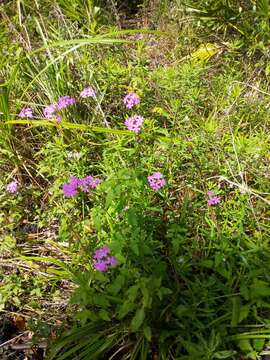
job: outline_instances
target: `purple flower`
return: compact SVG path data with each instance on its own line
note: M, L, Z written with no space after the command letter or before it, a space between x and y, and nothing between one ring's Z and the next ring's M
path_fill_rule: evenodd
M93 264L95 269L102 272L105 272L110 268L116 267L118 263L116 257L113 256L109 256L110 250L108 246L104 246L97 250L96 249L93 259Z
M52 119L52 116L57 110L58 109L57 104L51 104L47 106L46 106L43 111L45 118L50 119Z
M99 183L101 183L101 179L97 178L95 179L91 176L90 175L80 179L75 176L71 176L68 182L63 185L63 191L65 196L68 197L72 197L78 194L78 187L79 189L80 187L83 192L89 192L91 188L92 189L96 188Z
M60 121L62 120L62 116L58 114L55 115L57 121L61 122Z
M16 193L17 191L18 184L16 180L15 180L11 182L6 186L6 191L10 193Z
M111 267L116 267L118 263L117 259L115 258L117 257L111 256L109 257L108 257L107 261L107 265Z
M76 189L73 185L69 183L65 183L63 186L63 192L66 197L73 197L77 195L77 187Z
M221 202L221 198L220 197L215 195L212 191L208 191L207 193L208 197L208 206L211 206L219 204Z
M80 96L80 97L84 98L91 97L96 97L96 94L94 89L92 89L94 88L90 86L88 87L87 87L83 90L81 91Z
M134 106L140 103L140 99L138 95L134 93L129 93L124 97L123 101L125 105L128 109L130 109Z
M103 246L103 247L95 251L94 259L97 260L101 260L106 257L107 257L110 252L110 250L108 246Z
M96 188L97 186L101 181L99 178L94 179L93 177L89 175L79 180L79 185L84 192L89 192L91 188L92 189Z
M71 176L68 182L63 185L63 190L64 196L69 197L73 197L77 195L77 191L78 183L79 179L77 177L73 176Z
M99 271L101 272L105 272L107 271L109 266L108 266L106 262L102 261L98 262L99 261L94 261L94 268Z
M33 116L32 109L28 107L23 107L20 112L19 115L19 117L24 118L32 118Z
M148 181L148 182L150 186L154 191L158 191L161 188L166 184L166 182L163 175L159 172L156 172L151 175L147 177Z
M125 120L125 124L128 129L129 130L135 132L137 135L140 132L142 124L143 124L144 119L143 117L138 115L134 115Z
M92 179L90 187L94 189L94 188L98 187L96 186L98 185L102 182L101 179L97 178L94 179L93 177L93 181Z
M63 97L59 97L57 105L58 107L58 109L62 109L67 107L71 105L74 105L76 102L77 101L73 98L69 96L61 96Z

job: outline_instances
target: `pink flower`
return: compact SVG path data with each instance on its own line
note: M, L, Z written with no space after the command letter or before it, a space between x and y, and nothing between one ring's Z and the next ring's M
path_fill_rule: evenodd
M108 246L103 246L103 247L95 251L94 259L97 260L101 260L105 257L107 257L110 252L110 250Z
M159 172L156 172L151 175L147 177L148 181L149 184L151 188L155 191L157 191L164 186L165 186L166 182L163 175Z
M91 97L96 97L96 94L94 89L92 89L94 88L90 86L81 91L80 96L80 97L84 98Z
M93 264L95 269L102 272L106 272L110 267L116 267L118 263L116 257L112 256L109 256L110 250L108 246L104 246L97 250L96 249L93 259Z
M89 192L91 188L92 189L96 188L99 183L101 183L101 180L98 178L94 179L91 175L85 177L81 179L80 179L78 184L84 192Z
M219 204L221 202L221 198L220 197L215 195L212 191L208 191L207 193L208 197L208 206L211 206Z
M58 109L62 109L75 104L76 102L77 101L73 98L69 96L61 96L63 97L59 97L57 105L58 107Z
M50 119L52 119L52 116L57 110L58 109L57 104L51 104L47 106L46 106L43 111L45 118Z
M75 176L71 176L68 182L63 185L63 192L66 197L72 197L77 195L79 187L83 192L87 193L91 190L89 189L94 189L98 186L97 185L101 183L101 179L97 178L94 178L90 175L80 179Z
M137 135L140 132L142 124L143 124L144 119L143 117L138 115L135 115L130 117L125 120L125 124L128 129L129 130L135 132Z
M102 261L98 262L100 261L94 261L94 268L99 271L101 272L105 272L107 271L109 267L107 263Z
M72 197L76 196L78 192L77 190L79 179L77 177L73 176L71 176L68 182L63 185L63 190L64 196L68 197Z
M118 265L118 261L117 261L116 257L112 256L110 256L107 261L107 264L111 267L116 267Z
M123 101L125 105L128 109L130 109L136 105L140 103L140 98L137 94L133 93L129 93L124 97Z
M17 191L18 184L16 180L15 180L11 182L6 186L6 191L10 193L16 193Z
M23 107L20 112L19 115L19 117L24 118L32 118L33 116L32 109L28 107Z

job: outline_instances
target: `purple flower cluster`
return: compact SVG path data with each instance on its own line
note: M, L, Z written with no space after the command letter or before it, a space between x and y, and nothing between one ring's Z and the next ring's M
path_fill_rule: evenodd
M52 118L54 114L57 111L58 107L57 109L57 104L51 104L47 106L46 106L44 110L43 111L44 116L48 119L52 119Z
M161 188L166 184L166 182L163 175L159 172L156 172L151 175L147 177L148 181L148 182L150 186L154 191L158 191Z
M19 117L24 118L32 118L33 116L32 109L28 107L23 107L20 112L19 115Z
M208 191L207 193L208 197L208 206L211 206L219 204L221 202L221 198L213 193L212 191Z
M16 180L15 180L11 182L6 186L6 191L10 193L16 193L17 191L18 184Z
M103 246L103 247L99 249L95 252L93 260L94 266L95 269L101 272L106 272L109 268L117 266L118 263L116 257L112 256L109 256L110 250L108 246Z
M68 182L63 185L63 192L66 197L73 197L77 195L78 191L80 188L83 192L87 193L92 189L96 188L99 183L100 185L101 181L102 180L98 178L94 178L90 175L80 179L75 176L71 176Z
M43 110L44 116L48 119L52 119L53 116L55 116L58 121L61 121L62 118L61 115L57 114L56 112L67 107L72 105L76 103L76 100L73 98L69 96L61 96L63 97L59 97L58 102L56 103L51 104L45 107L44 112Z
M128 109L130 109L136 105L140 103L140 98L137 94L133 93L129 93L124 97L123 101L125 105Z
M92 97L95 98L96 96L96 95L95 91L93 87L89 86L90 87L87 87L83 90L81 91L80 96L82 98Z
M142 116L138 115L135 115L130 117L125 120L125 124L128 129L129 130L135 132L137 135L140 132L142 124L143 124L144 118Z
M72 197L76 196L78 192L79 180L76 176L71 176L68 182L63 185L63 192L66 197Z
M58 109L63 109L67 107L75 104L76 102L75 98L68 96L61 96L63 97L59 97L57 104Z

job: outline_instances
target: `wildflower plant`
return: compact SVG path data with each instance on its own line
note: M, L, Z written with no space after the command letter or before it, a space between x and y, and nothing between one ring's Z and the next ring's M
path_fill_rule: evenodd
M61 262L53 250L48 267L51 271L42 282L51 283L73 282L71 303L77 306L68 308L65 314L74 319L70 331L62 334L50 357L56 359L157 359L163 360L186 359L235 359L245 356L256 359L266 346L256 340L269 340L269 303L270 299L267 207L269 203L268 158L269 137L266 132L269 107L267 93L267 67L258 88L238 80L246 78L246 62L242 73L230 58L236 53L222 47L211 64L211 44L193 49L193 39L186 38L184 24L173 49L171 37L168 46L163 36L159 44L171 52L170 59L163 54L164 66L153 61L151 51L142 45L127 52L126 31L123 48L116 46L108 50L108 44L121 42L122 36L100 33L92 18L99 11L89 3L75 0L71 12L68 3L60 1L51 13L58 17L47 27L56 31L43 31L43 26L35 16L31 22L31 1L25 0L14 19L35 24L42 35L36 42L47 41L44 47L35 51L35 36L31 37L32 54L21 58L10 79L1 87L0 114L2 120L0 165L3 176L0 182L2 192L0 221L4 236L0 246L0 256L4 246L16 247L17 238L21 244L15 251L14 269L22 264L16 260L22 254L24 262L33 242L33 251L49 252L58 247ZM4 301L16 306L15 311L21 312L20 301L14 295L23 293L29 300L28 283L20 280L20 289L6 285ZM26 222L32 222L37 229L33 236L21 236ZM37 257L43 275L48 258ZM59 16L66 20L61 22L66 29L58 29ZM32 256L21 274L27 272L33 260ZM187 36L194 31L190 19ZM11 73L12 67L8 65L3 77ZM126 87L139 89L134 92L125 93ZM84 18L84 14L91 14L91 24ZM5 267L0 283L7 280ZM53 231L53 240L47 238L48 230ZM66 14L80 20L69 22ZM36 243L37 233L46 235ZM63 289L58 287L56 299ZM27 311L38 304L29 304ZM18 111L17 105L27 104ZM34 122L37 114L43 118ZM246 89L254 91L250 97ZM51 1L46 1L47 12ZM87 46L100 42L100 46ZM48 98L55 99L50 105Z

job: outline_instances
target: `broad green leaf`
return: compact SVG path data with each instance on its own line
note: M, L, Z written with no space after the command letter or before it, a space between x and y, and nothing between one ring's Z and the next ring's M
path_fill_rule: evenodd
M116 295L121 289L125 282L125 276L123 274L119 274L111 284L108 288L108 291L114 295Z
M245 352L249 351L253 351L253 349L249 339L242 339L237 342L240 349Z
M256 351L260 351L263 350L265 342L265 339L253 339L252 342L252 344L254 348Z
M152 336L151 332L151 328L148 326L146 326L143 328L144 334L146 338L150 343L151 340L151 336Z
M144 306L139 309L138 308L131 322L131 327L132 331L136 332L141 326L144 320L145 316Z
M131 302L128 298L122 305L119 310L118 314L118 318L121 320L122 319L130 312L134 309L134 304L135 303Z
M250 309L250 305L241 305L239 317L239 323L245 319L246 319L249 313Z
M268 283L261 281L256 281L258 282L254 282L250 289L250 295L254 298L259 297L263 297L270 296L270 288L268 284Z

